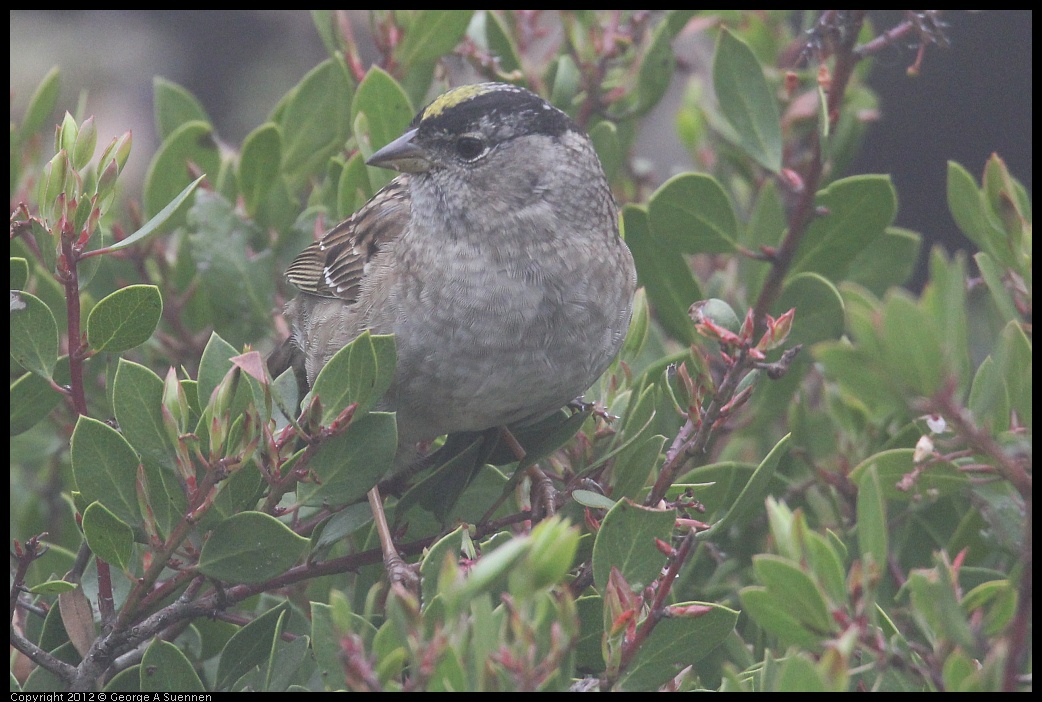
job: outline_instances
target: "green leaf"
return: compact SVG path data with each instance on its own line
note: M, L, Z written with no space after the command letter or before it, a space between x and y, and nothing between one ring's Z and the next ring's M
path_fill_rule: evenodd
M589 135L607 178L611 181L623 162L624 156L618 133L618 129L614 123L605 120L597 123L589 131Z
M912 615L933 645L960 646L968 650L975 650L975 640L966 615L957 600L956 587L951 567L940 554L935 557L936 566L931 569L917 569L911 571L903 588L909 595L912 606Z
M969 240L981 250L989 254L1006 266L1014 267L1016 262L1010 250L1006 245L1006 235L988 217L983 196L975 180L964 167L953 161L948 162L947 196L949 209L958 227Z
M874 175L858 175L837 181L818 194L816 205L826 213L812 221L793 259L790 276L803 272L816 272L835 282L842 280L860 254L882 237L896 215L897 207L896 192L888 176Z
M844 332L845 322L845 312L843 300L839 292L829 280L815 273L803 273L786 279L781 294L771 310L775 316L779 316L790 309L795 308L796 312L791 331L785 343L786 347L791 347L797 344L809 345L821 341L840 338Z
M394 58L405 70L414 65L432 61L453 50L462 39L474 12L473 10L418 10L412 17L401 41L394 49Z
M1020 315L1012 298L1003 281L1006 272L996 263L994 258L983 252L979 252L973 257L995 305L1003 321L1020 321Z
M89 344L95 352L120 353L146 342L154 332L161 318L163 306L162 297L157 286L145 285L130 285L114 292L101 300L92 308L87 320L87 336Z
M77 588L76 584L61 580L49 580L29 588L29 592L36 595L56 595L73 590Z
M669 22L663 21L654 30L641 59L636 86L637 101L632 116L642 116L658 104L666 92L675 73L675 60L671 43L675 35Z
M235 583L256 583L278 576L295 564L305 552L308 540L296 534L283 523L264 513L248 511L238 514L218 524L204 545L199 559L198 570L207 576Z
M940 390L946 368L937 325L909 296L896 291L887 300L884 308L883 337L885 344L886 366L892 378L917 394L928 397Z
M759 190L744 234L739 230L740 237L739 242L751 251L758 251L763 247L777 247L787 226L785 209L775 180L767 180ZM746 298L753 301L759 295L761 287L769 269L769 263L746 256L739 256L737 262L739 279L747 289Z
M265 666L270 659L289 609L288 604L283 603L266 612L243 627L230 638L222 650L215 680L215 687L219 690L227 690L237 680L256 666Z
M324 685L326 690L344 689L346 685L343 665L340 659L339 633L335 629L333 618L333 607L328 604L310 601L311 641L315 659L321 674Z
M967 615L971 615L975 609L985 609L984 632L987 636L998 636L1006 628L1016 612L1017 592L1008 580L995 580L980 584L967 593L960 603L963 610Z
M672 605L671 610L677 611L687 607L707 609L695 616L671 616L660 620L647 640L638 649L634 659L620 679L619 687L628 691L654 691L678 675L682 669L701 660L715 649L731 635L738 620L739 612L721 605L703 602L685 602Z
M520 53L514 41L511 33L507 28L505 23L498 13L490 10L484 10L483 14L486 46L491 56L497 59L498 68L501 73L509 74L521 69Z
M333 55L338 51L341 50L340 31L337 25L337 21L336 16L333 10L309 10L312 20L319 35L328 54Z
M420 571L423 601L430 603L438 593L439 577L446 560L450 559L454 563L459 560L463 543L463 527L460 526L440 539L427 549L420 564Z
M613 465L615 477L612 494L618 498L625 497L634 499L646 484L661 455L663 447L667 439L661 435L653 435L641 440L634 441L630 448L619 452Z
M888 227L882 236L874 240L854 258L849 267L848 280L863 286L878 296L882 296L889 288L902 285L907 282L916 266L923 237L915 232L897 227Z
M816 650L820 645L821 637L809 631L789 610L789 603L764 587L745 587L740 590L739 595L743 611L764 631L778 639L782 647L793 645L808 649Z
M58 333L56 321L49 307L40 299L26 292L12 290L10 309L10 356L20 366L47 379L52 377L58 356Z
M343 148L350 133L351 123L352 83L342 56L336 55L315 67L292 89L278 106L272 118L280 127L283 138L281 170L289 180L293 192L297 191L309 177L322 172L328 159Z
M86 502L99 502L124 522L132 526L138 524L141 519L136 488L139 459L129 443L121 434L107 424L86 416L80 416L73 431L70 443L70 457L77 488Z
M153 158L145 177L143 200L145 215L151 219L161 212L193 182L193 172L200 172L214 178L220 169L220 157L211 125L200 121L191 121L180 126L164 141ZM174 223L180 222L180 217Z
M804 540L804 548L809 567L828 595L835 602L844 602L847 596L845 578L845 571L840 557L827 538L806 528L806 523L802 520L800 534Z
M60 90L60 70L58 66L54 66L48 71L39 84L30 99L24 115L20 131L20 140L23 142L40 130L55 108Z
M783 664L780 671L777 686L771 691L804 693L821 692L831 692L824 680L813 663L801 654L796 654L788 657Z
M163 382L154 372L144 366L119 358L113 388L112 404L115 415L124 437L143 459L172 471L176 471L176 455L164 426L162 414Z
M859 546L863 558L871 556L877 569L883 572L887 566L888 540L886 509L882 491L882 486L877 465L871 464L863 471L858 482L859 486L856 505L856 524Z
M208 320L222 337L238 348L271 334L271 309L276 277L274 257L270 249L253 255L251 243L258 234L256 224L242 218L232 204L216 193L202 191L188 214L188 223L194 230L189 236L193 255L199 271L198 278L203 300L209 309Z
M649 199L648 208L652 232L656 238L673 243L679 251L686 253L730 253L735 251L735 240L737 236L737 219L728 196L715 178L704 174L686 173L675 176L662 185Z
M97 558L126 570L130 564L134 539L133 529L99 502L92 502L83 513L81 525L88 546Z
M466 690L468 682L459 654L454 648L448 647L439 659L432 672L429 685L425 690L429 692L457 692Z
M183 86L156 75L153 80L154 100L154 116L156 124L157 132L161 140L165 140L184 124L194 121L213 124L201 103Z
M967 297L967 272L964 256L959 252L949 261L942 248L938 246L933 249L929 258L929 281L921 296L920 305L930 315L936 326L941 350L944 355L943 362L938 364L958 382L958 394L962 394L969 385L971 368L969 344L969 328ZM873 324L878 323L878 309L872 313ZM885 349L879 349L880 356L885 354Z
M335 505L346 504L361 498L375 485L390 472L397 445L397 436L394 414L374 412L361 416L356 415L347 430L323 442L316 450L309 464L309 468L316 478L315 482L298 483L297 498L301 503L311 505Z
M359 86L352 105L350 123L362 154L367 160L377 150L403 134L413 117L414 111L405 91L390 75L375 65L368 72ZM373 190L379 190L397 175L387 169L371 167L368 171Z
M282 158L282 133L278 125L270 121L256 128L244 139L237 171L238 185L246 206L247 213L252 217L256 214L270 189L277 179Z
M329 423L352 403L358 403L357 413L364 412L375 404L387 390L392 382L396 359L393 336L383 335L371 335L367 329L350 343L338 351L325 365L316 379L312 391L323 403L323 423Z
M755 470L728 512L716 522L702 535L707 539L716 534L723 534L733 525L742 525L757 511L762 509L769 485L778 464L788 450L791 434L787 434L772 449Z
M625 499L619 501L606 515L596 536L593 551L593 569L596 586L602 593L607 584L612 566L619 568L627 583L637 591L657 578L665 562L665 557L656 547L655 538L670 543L676 514L674 510L662 510L647 508Z
M582 75L572 56L568 54L562 54L552 63L548 77L552 76L549 100L552 104L560 108L574 118L576 112L574 108L577 93L582 89Z
M174 693L203 693L207 691L191 663L182 651L175 645L156 637L149 645L143 657L139 668L140 678L140 691L144 693L153 692Z
M702 298L702 292L683 256L668 243L652 235L647 209L627 204L622 211L626 242L632 252L638 276L638 283L645 288L649 301L661 325L676 340L686 345L693 343L697 337L687 312L690 305Z
M27 259L19 257L10 257L10 289L15 290L23 290L28 279L29 268Z
M539 522L533 529L529 537L531 545L526 554L524 567L514 570L509 576L509 590L512 595L520 600L525 599L535 592L561 584L571 569L574 562L580 537L579 530L571 525L559 515L555 515Z
M63 395L54 389L48 380L32 372L27 372L11 383L9 393L10 421L10 436L15 436L30 429L47 416L63 400ZM67 370L67 359L58 362L64 364Z
M97 139L97 131L93 117L88 117L80 126L72 151L70 152L73 168L78 171L86 168L93 157ZM76 229L81 229L86 216L79 213L89 213L90 208L77 209Z
M213 331L204 349L199 364L199 371L197 381L197 394L200 406L204 407L209 404L214 392L234 365L231 359L239 354L238 350L226 341L217 333Z
M974 378L969 395L968 406L978 424L993 433L1008 431L1010 424L1010 404L1008 391L1000 370L989 355L980 365Z
M1020 324L1015 322L1009 322L1002 331L995 354L1009 393L1011 408L1016 411L1020 424L1030 429L1032 424L1032 345Z
M612 508L616 503L616 501L597 492L579 489L572 491L571 496L578 504L594 509L600 509L607 510Z
M813 579L796 564L788 559L771 554L760 554L753 557L753 566L758 580L774 595L788 603L788 611L802 623L816 633L824 635L833 631L834 625L824 595Z
M776 97L764 77L761 65L747 45L724 28L717 44L713 65L713 83L722 114L738 134L739 144L747 154L765 168L776 173L781 169L782 145L780 121Z
M347 162L344 166L338 182L337 201L337 211L339 219L345 219L356 211L372 197L373 192L364 158L360 152L356 152Z
M120 250L144 241L160 230L172 217L178 209L194 191L199 184L205 178L205 174L188 185L159 212L138 230L129 236L103 249L107 253Z

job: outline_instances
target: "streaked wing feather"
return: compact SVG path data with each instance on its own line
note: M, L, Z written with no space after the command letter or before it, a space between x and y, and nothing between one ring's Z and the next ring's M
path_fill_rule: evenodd
M321 239L308 246L294 260L286 271L287 280L303 292L327 298L339 298L351 304L357 300L367 265L377 253L396 239L407 224L410 212L407 175L397 178L380 191L352 216L332 229Z

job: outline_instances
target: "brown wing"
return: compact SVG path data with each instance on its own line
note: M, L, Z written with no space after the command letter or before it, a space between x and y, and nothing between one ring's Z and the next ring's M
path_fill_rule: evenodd
M408 190L408 175L398 177L381 190L352 216L332 229L319 240L305 248L294 260L285 273L287 280L303 292L327 298L339 298L351 304L356 301L367 266L374 256L398 237L406 225L410 214L410 200Z

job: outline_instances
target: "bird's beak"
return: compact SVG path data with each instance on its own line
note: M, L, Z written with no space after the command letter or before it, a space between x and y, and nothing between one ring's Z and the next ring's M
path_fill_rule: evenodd
M405 173L418 173L426 171L430 168L431 162L427 153L424 149L413 142L418 130L410 129L401 136L374 153L366 162L369 166L388 168Z

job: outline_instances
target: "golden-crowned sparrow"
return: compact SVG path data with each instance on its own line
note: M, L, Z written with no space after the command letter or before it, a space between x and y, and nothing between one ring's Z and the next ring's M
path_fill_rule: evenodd
M604 371L620 349L630 321L635 275L631 254L618 233L616 205L589 137L564 113L526 89L505 84L485 83L454 88L422 109L403 135L375 153L366 163L402 172L350 218L305 249L291 264L286 277L301 293L286 306L292 332L286 346L309 386L332 355L364 330L396 336L397 362L395 377L381 408L396 411L399 435L397 468L414 458L416 443L447 433L521 424L544 418L584 392Z

